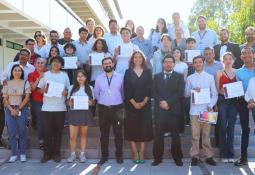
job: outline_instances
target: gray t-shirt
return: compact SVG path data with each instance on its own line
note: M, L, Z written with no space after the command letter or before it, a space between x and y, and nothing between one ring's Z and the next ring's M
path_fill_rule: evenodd
M68 76L65 72L60 71L59 73L52 73L51 71L47 71L44 75L44 76L40 81L38 85L38 88L42 89L46 86L49 81L53 81L59 83L64 84L65 90L68 90L70 86L70 82ZM66 111L66 105L65 100L66 102L66 97L62 96L61 98L57 97L48 97L44 95L43 100L42 112L43 111Z

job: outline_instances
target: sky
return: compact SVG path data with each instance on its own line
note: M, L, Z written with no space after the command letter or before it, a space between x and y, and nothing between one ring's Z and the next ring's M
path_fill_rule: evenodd
M187 24L189 15L192 7L195 0L154 0L118 0L123 15L123 19L120 22L120 26L124 26L126 21L129 19L133 20L135 24L135 26L142 25L145 29L145 37L147 37L151 28L155 28L157 19L160 18L164 18L168 24L172 22L172 20L171 16L173 12L179 12L181 15L181 19L185 22L183 23Z

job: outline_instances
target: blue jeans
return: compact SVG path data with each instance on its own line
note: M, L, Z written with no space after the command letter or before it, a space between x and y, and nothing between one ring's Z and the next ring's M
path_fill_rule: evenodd
M254 122L255 122L255 108L254 108L250 111L252 111L252 114Z
M21 116L13 117L11 114L10 110L7 108L5 108L5 118L7 126L10 142L12 155L16 155L18 154L17 145L17 140L16 136L19 136L20 144L20 154L26 154L27 140L27 123L28 119L29 111L27 107L24 107L21 112Z
M234 132L235 124L237 117L237 110L236 103L234 102L227 102L227 100L222 99L218 99L220 100L219 105L219 117L221 125L220 128L220 153L222 158L234 158L233 142L234 138Z
M43 102L42 104L42 102L38 102L33 100L31 100L31 104L32 108L31 109L34 116L35 114L36 123L37 135L40 143L42 143L44 139L43 122L42 114L41 110Z

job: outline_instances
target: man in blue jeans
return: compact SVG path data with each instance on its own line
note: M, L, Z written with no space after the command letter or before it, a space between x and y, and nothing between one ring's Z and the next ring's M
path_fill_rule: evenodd
M250 131L249 124L249 111L247 107L248 104L242 96L238 101L237 108L240 117L240 121L242 130L241 143L241 155L240 159L235 162L235 166L238 166L247 165L248 161L247 160L247 150L249 142L249 135ZM250 79L255 76L254 65L253 60L254 56L254 52L252 48L250 47L244 47L241 51L241 59L243 60L244 64L241 68L237 70L236 75L237 81L242 81L244 89L244 92L246 92L248 85Z

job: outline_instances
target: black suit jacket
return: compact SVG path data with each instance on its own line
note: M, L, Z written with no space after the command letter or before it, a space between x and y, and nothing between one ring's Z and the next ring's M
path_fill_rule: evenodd
M155 75L153 82L153 96L155 100L155 117L156 123L158 119L159 120L163 119L163 120L167 120L166 123L170 123L169 130L171 132L175 131L179 132L183 131L184 121L183 119L182 108L184 93L184 79L183 75L179 74L174 71L172 72L170 79L166 82L164 79L164 74L163 72ZM163 100L165 100L169 104L170 108L169 110L165 110L163 109L159 106L159 102ZM161 122L158 123L162 123L162 121Z
M228 52L232 52L232 53L235 57L236 60L235 61L233 67L237 69L242 67L243 63L243 62L240 58L241 52L238 44L232 43L233 42L228 42L227 45L227 50ZM220 54L221 44L218 44L214 46L215 57L215 61L216 60L220 61Z

